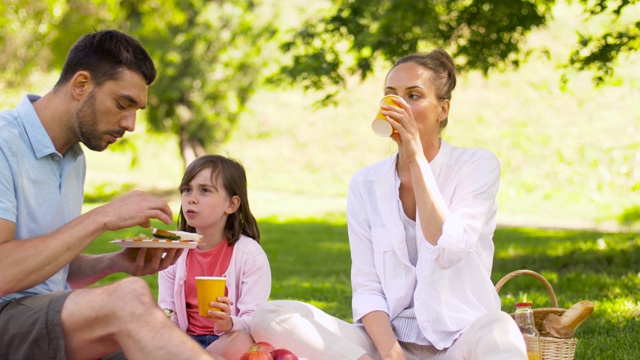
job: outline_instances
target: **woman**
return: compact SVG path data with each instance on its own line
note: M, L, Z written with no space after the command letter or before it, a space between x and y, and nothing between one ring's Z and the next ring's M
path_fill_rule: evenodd
M456 84L455 67L452 58L442 49L428 53L409 55L399 60L388 73L384 93L400 96L394 105L381 105L382 112L395 130L391 137L398 144L398 152L386 159L366 167L355 174L350 183L347 208L348 229L352 261L353 313L354 325L332 317L309 305L297 302L269 302L260 307L254 315L252 333L254 338L290 348L300 356L315 359L526 359L524 342L514 321L500 310L500 300L490 278L494 248L492 238L496 223L496 198L499 182L499 162L493 154L483 149L465 149L451 146L440 137L447 124L452 92Z

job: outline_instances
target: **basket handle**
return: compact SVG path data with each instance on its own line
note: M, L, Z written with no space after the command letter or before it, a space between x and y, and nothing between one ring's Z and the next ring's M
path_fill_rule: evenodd
M529 270L524 269L522 270L518 270L511 272L506 275L495 285L496 291L500 292L500 290L507 281L517 276L522 275L528 275L537 278L545 287L550 297L552 305L556 309L558 306L556 296L550 283L540 274L536 272Z

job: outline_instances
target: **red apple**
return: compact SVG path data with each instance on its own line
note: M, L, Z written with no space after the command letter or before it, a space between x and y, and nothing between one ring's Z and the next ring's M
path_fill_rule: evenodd
M249 348L248 352L263 352L270 353L276 348L269 343L264 341L260 341L255 343Z
M255 351L251 351L253 352L247 352L243 353L240 359L241 360L273 360L273 357L267 352Z
M297 356L292 352L288 349L280 348L281 349L276 349L271 352L271 354L273 358L273 360L299 360Z

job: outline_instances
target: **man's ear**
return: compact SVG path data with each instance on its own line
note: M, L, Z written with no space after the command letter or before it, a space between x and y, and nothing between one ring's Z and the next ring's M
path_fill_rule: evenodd
M239 196L235 195L231 197L230 202L225 212L228 214L232 214L232 213L236 212L239 207L241 203Z
M91 92L93 85L92 79L90 74L86 71L78 71L72 78L69 83L69 86L72 94L75 99L79 100Z

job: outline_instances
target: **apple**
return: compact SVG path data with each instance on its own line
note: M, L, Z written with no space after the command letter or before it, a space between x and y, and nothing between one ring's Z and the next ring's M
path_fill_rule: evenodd
M255 343L249 348L248 352L263 352L270 353L276 348L273 346L269 343L265 341L259 341Z
M281 349L276 349L271 352L271 354L273 358L273 360L299 360L297 356L292 352L288 349L280 348Z
M250 351L243 353L240 359L241 360L273 360L273 358L270 353L267 352L257 351L248 352Z

